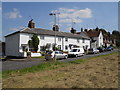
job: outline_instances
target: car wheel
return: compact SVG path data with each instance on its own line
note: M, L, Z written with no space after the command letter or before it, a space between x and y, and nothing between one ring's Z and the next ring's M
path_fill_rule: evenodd
M69 57L67 56L63 57L66 59Z
M78 57L78 55L75 55L75 57Z

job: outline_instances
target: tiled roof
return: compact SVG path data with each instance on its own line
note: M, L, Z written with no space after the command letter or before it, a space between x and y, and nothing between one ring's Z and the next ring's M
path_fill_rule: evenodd
M79 35L80 34L75 34L67 32L55 31L57 32L53 31L54 30L49 30L38 28L27 28L25 29L24 29L20 31L14 32L17 33L25 33L36 34L45 35L49 35L54 36L56 32L56 37L57 36L67 37L78 38L83 38L90 39L88 37L84 37ZM13 33L11 34L10 34L6 36L5 37L9 36L13 34L15 33Z
M89 37L98 37L100 33L100 31L92 30L90 30L85 33L87 33Z
M100 32L101 31L92 30L88 30L90 31L84 31L84 33L90 37L98 37ZM80 34L82 32L79 32L76 34Z

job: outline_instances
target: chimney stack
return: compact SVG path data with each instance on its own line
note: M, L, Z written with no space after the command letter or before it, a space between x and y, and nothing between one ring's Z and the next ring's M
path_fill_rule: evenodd
M53 25L53 31L59 31L59 29L58 25Z
M31 28L35 28L35 22L34 24L33 19L31 19L28 24L28 27Z
M89 30L85 29L84 31L87 32Z
M75 34L76 32L77 31L73 28L71 28L71 33Z
M83 28L81 28L81 32L83 32Z
M98 31L99 31L99 28L97 26L95 30Z

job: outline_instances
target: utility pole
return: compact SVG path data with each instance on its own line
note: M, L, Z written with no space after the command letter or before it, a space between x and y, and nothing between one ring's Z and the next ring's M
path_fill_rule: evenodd
M54 40L55 46L54 47L56 52L56 13L51 13L48 15L54 16L54 23L53 27L55 27L54 36L55 36ZM54 59L56 62L56 55L54 55Z
M73 21L73 18L72 21L72 28L74 28L76 23Z

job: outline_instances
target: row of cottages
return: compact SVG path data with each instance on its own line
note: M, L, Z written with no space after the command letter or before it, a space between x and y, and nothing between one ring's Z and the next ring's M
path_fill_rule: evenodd
M116 47L116 40L113 36L109 35L109 36L105 34L103 34L104 38L103 39L104 46L107 47L111 45L114 45L112 46Z
M56 28L56 32L54 28L52 29L54 30L48 30L39 28L35 28L35 24L31 19L28 24L28 28L25 28L21 30L5 36L6 48L6 56L20 56L25 57L26 55L24 53L26 50L31 51L31 48L29 48L28 41L32 38L34 34L37 34L40 41L39 45L38 46L38 52L43 50L43 48L44 46L49 44L50 46L50 50L52 50L53 45L54 47L55 41L55 34L56 36L56 44L57 44L56 46L60 49L64 51L68 51L73 47L84 47L82 48L86 49L90 48L90 37L86 35L78 34L77 34L75 29L72 28L70 33L68 32L63 32L59 31L59 29L57 25Z
M82 31L77 33L77 34L89 36L87 37L90 37L90 47L92 48L96 48L104 46L103 40L103 36L102 31L98 30L84 30L86 31L80 30Z
M111 45L115 47L116 47L116 40L112 35L104 33L104 32L97 27L97 28L93 30L92 29L88 30L86 29L83 31L82 29L81 32L77 32L77 34L84 35L88 35L86 36L90 37L90 47L92 48L105 47L105 48L110 46Z

